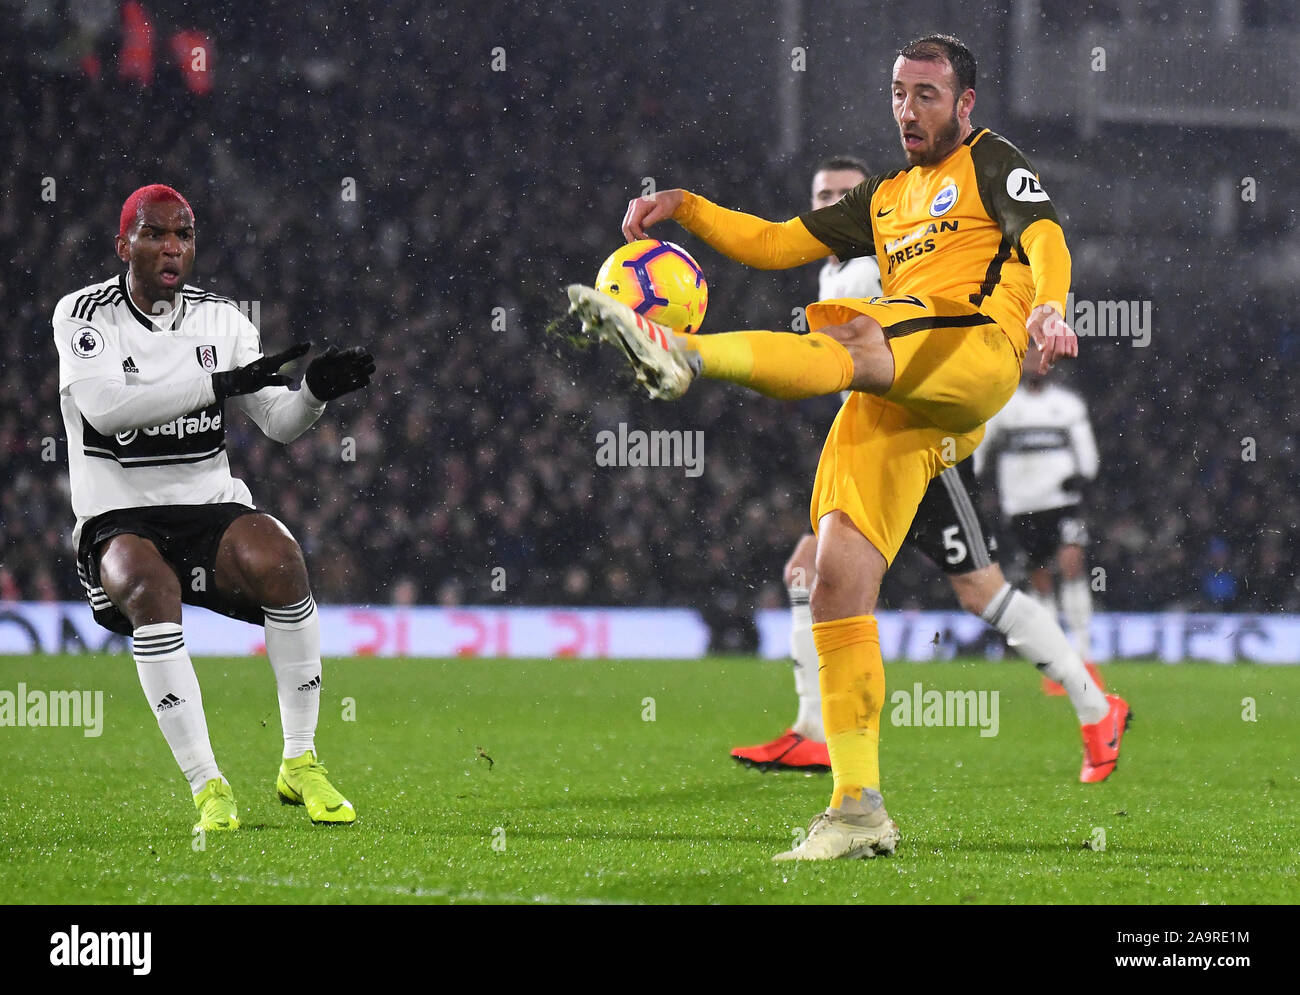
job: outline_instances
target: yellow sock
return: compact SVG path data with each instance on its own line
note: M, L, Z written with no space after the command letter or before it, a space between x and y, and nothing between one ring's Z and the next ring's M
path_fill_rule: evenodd
M699 354L703 362L702 373L704 377L737 383L771 397L783 400L797 400L835 393L848 388L853 379L853 362L848 350L835 340L817 331L806 335L766 331L738 331L705 335L678 335L678 341L686 348Z
M813 624L813 633L819 657L819 676L822 699L823 721L834 781L831 807L838 807L846 797L860 798L864 789L880 790L879 751L879 732L885 694L885 680L876 619L871 614Z

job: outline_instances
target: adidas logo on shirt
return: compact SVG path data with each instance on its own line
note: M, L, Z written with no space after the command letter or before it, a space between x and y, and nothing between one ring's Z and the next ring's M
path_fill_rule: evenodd
M132 356L129 355L123 362L123 372L136 374L141 373Z
M185 703L186 699L181 699L172 693L168 693L156 706L155 711L159 713L165 710L170 709Z
M321 675L317 675L310 680L310 681L298 686L297 691L308 691L318 689L321 687Z

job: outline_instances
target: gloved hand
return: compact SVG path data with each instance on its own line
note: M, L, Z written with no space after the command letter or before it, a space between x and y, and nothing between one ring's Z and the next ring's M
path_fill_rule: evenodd
M218 403L229 397L253 393L267 386L288 386L291 382L291 377L277 372L281 366L298 358L307 353L311 347L311 343L299 343L276 355L264 356L242 367L232 370L212 374L213 387Z
M329 401L355 390L368 386L370 377L376 370L373 356L359 346L340 351L334 346L330 346L309 364L303 380L313 396L322 401Z
M1075 474L1066 478L1062 481L1061 488L1065 492L1082 494L1091 482L1090 479L1080 474Z

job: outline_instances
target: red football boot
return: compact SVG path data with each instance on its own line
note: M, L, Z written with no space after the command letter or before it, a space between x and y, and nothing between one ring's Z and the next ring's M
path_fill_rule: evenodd
M1116 769L1122 738L1131 721L1132 713L1128 703L1117 695L1106 695L1111 710L1100 722L1080 727L1085 751L1080 777L1081 783L1095 783L1103 781Z
M810 740L788 728L783 735L768 743L755 746L735 748L731 752L731 756L740 763L763 770L799 770L809 772L829 772L831 768L828 750L825 743Z

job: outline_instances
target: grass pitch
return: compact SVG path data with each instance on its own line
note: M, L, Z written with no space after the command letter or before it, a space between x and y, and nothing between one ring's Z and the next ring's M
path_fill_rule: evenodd
M22 903L1141 903L1295 903L1300 900L1295 812L1300 810L1300 667L1121 664L1103 670L1110 687L1127 696L1136 712L1117 773L1103 785L1077 784L1081 742L1067 701L1041 695L1037 673L1020 661L888 664L889 690L997 689L999 733L982 738L977 728L893 727L888 707L881 748L885 798L904 835L896 857L828 864L774 865L769 861L829 800L830 775L765 774L741 767L727 756L731 746L765 741L783 730L795 711L789 664L729 658L663 662L327 660L318 745L332 778L359 809L353 827L313 827L301 808L281 807L273 790L281 743L273 679L265 661L204 659L196 662L217 758L236 793L244 829L192 838L195 810L138 685L130 657L0 658L0 689L103 689L105 722L100 738L74 728L0 728L0 894Z

